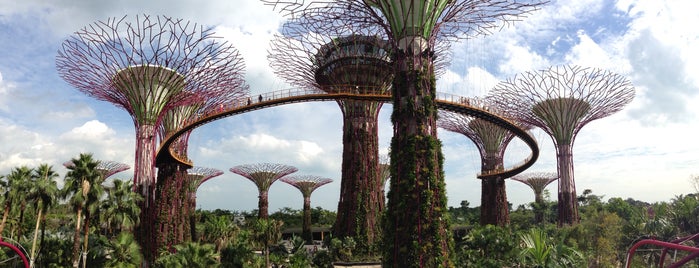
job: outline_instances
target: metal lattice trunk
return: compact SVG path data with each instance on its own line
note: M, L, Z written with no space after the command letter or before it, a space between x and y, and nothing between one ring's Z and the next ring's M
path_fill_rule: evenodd
M487 178L481 179L481 207L480 224L485 225L489 224L503 226L509 223L509 210L506 193L505 178L497 177L493 178ZM503 170L503 156L496 151L494 154L488 155L482 159L482 173L499 170Z
M578 207L573 167L573 162L572 145L568 144L557 144L558 168L559 177L558 184L558 214L559 222L571 224L579 222Z
M372 252L376 247L377 238L380 234L380 225L378 220L382 211L384 199L382 191L383 184L379 176L378 131L378 114L382 104L370 101L350 100L338 101L343 111L343 148L341 188L337 219L333 228L333 236L338 237L354 237L362 249Z
M391 144L391 176L385 224L384 242L385 252L383 262L392 267L451 267L450 253L452 240L446 213L446 192L442 167L443 159L440 142L437 138L435 95L435 82L431 55L410 55L400 54L396 56L397 72L393 86L393 109L392 120L394 127L394 134Z

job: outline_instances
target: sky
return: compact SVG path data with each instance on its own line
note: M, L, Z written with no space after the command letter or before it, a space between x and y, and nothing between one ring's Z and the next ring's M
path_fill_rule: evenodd
M699 0L590 0L558 1L554 0L522 20L488 36L452 43L452 62L437 82L437 91L467 96L483 96L498 82L523 72L545 69L551 66L569 64L606 69L627 77L635 85L636 97L622 111L590 123L580 130L574 145L575 180L578 193L588 188L605 199L614 197L631 198L648 202L668 201L679 195L696 192L689 179L699 174L699 104L699 22ZM267 60L270 41L285 19L270 7L257 0L221 0L199 1L165 0L138 1L66 0L0 0L0 174L8 174L12 168L25 165L33 168L44 162L53 165L62 178L66 171L62 164L84 152L92 153L96 159L123 162L133 167L135 133L131 117L123 110L111 104L88 97L60 78L55 67L55 58L62 43L76 31L95 22L126 15L132 18L142 14L171 16L214 28L216 35L238 48L245 62L245 78L252 95L289 88L288 84L276 77ZM297 166L296 175L317 175L335 180L313 192L311 205L336 210L339 196L342 147L342 116L336 102L309 102L273 107L215 121L196 129L189 139L189 155L195 165L222 170L224 174L204 183L198 190L197 208L249 211L257 208L257 189L252 182L229 171L233 166L266 162ZM458 207L464 199L474 206L480 205L479 156L474 145L465 136L439 129L439 137L443 143L445 179L449 206ZM302 209L301 192L278 180L270 189L270 213L285 207ZM555 150L549 135L534 129L542 154L530 171L556 172ZM379 116L380 154L387 155L392 131L390 120L391 104L385 104ZM506 183L508 200L516 206L534 201L533 192L525 185L515 181ZM505 157L506 166L520 162L531 152L516 139L507 150ZM118 179L132 179L132 169L112 176ZM555 200L556 182L547 187Z

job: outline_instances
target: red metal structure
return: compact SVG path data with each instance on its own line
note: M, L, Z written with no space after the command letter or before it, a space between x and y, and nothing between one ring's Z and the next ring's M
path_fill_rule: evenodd
M18 248L18 247L11 243L6 242L2 240L2 237L0 237L0 247L6 247L8 248L17 254L20 258L25 268L29 268L30 266L29 262L26 256L23 251Z
M268 192L271 185L279 179L299 170L295 167L282 164L270 163L257 163L253 164L240 165L230 168L230 171L246 178L253 182L257 187L259 192L258 209L258 218L263 219L268 219Z
M556 148L558 164L558 225L577 224L579 220L573 168L573 144L576 136L582 127L591 121L605 117L620 110L634 98L634 88L630 81L622 76L602 69L567 66L554 66L544 70L532 72L526 72L498 84L489 92L489 97L501 107L520 121L527 123L540 128L550 135Z
M393 113L391 117L394 129L391 145L391 177L388 201L383 228L384 266L400 267L451 266L450 256L453 245L446 215L446 193L443 174L441 145L437 138L437 114L435 102L435 45L438 40L453 40L482 35L535 9L540 3L531 4L513 1L433 0L342 0L335 1L317 0L304 5L287 1L265 1L298 19L312 33L326 33L342 27L356 29L381 27L393 52L392 58L394 75L392 90Z
M295 187L301 191L303 199L303 215L302 236L309 245L313 244L312 238L311 227L311 195L316 189L333 181L332 179L310 175L301 175L297 176L292 176L282 177L280 180Z
M538 208L534 208L535 218L535 223L540 223L544 220L542 208L544 204L543 191L549 184L558 179L558 175L556 173L542 172L532 172L530 173L522 174L512 177L513 180L518 181L527 185L534 191L535 197L535 203Z
M666 267L671 268L681 267L690 261L699 257L699 247L685 245L681 244L688 241L696 241L699 237L699 233L696 234L680 238L669 242L652 239L644 239L634 243L627 253L625 264L625 268L630 268L632 259L636 250L643 246L650 245L658 246L662 248L662 252L659 260L658 267L665 267L664 264L669 250L678 250L687 252L688 254L684 256L679 260L672 263Z
M462 134L469 138L476 146L479 151L481 159L481 173L490 173L505 169L503 161L506 148L515 135L506 129L491 123L485 120L451 112L440 111L440 117L437 123L437 126L449 131ZM503 226L509 223L509 210L507 199L505 181L506 177L493 177L486 179L481 179L481 187L480 224L485 225L489 224ZM517 122L521 129L529 129L528 125ZM490 110L497 110L493 105Z
M63 43L56 59L56 66L61 77L82 92L97 99L109 102L127 111L132 117L136 132L136 154L134 166L134 188L144 196L144 201L141 205L141 217L138 237L144 250L146 260L154 261L155 253L154 243L157 231L154 227L155 215L155 174L156 130L165 113L174 107L195 104L240 85L242 64L236 49L215 37L212 30L184 20L163 16L144 16L113 18L97 22L78 31Z

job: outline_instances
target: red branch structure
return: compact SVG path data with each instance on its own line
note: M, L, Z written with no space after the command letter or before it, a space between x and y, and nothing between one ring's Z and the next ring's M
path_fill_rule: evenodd
M394 78L392 86L394 135L391 144L391 178L384 224L383 265L387 267L448 267L453 265L450 256L453 246L446 215L446 193L443 174L441 144L437 138L437 112L435 108L435 49L438 39L447 41L485 35L537 8L541 3L523 3L518 1L432 0L343 0L331 1L325 0L311 1L307 4L287 1L264 1L296 19L307 29L307 34L328 33L343 28L359 29L381 27L392 49Z
M504 170L504 155L507 147L510 142L515 136L512 132L485 120L451 112L440 112L440 117L437 123L438 126L446 130L464 135L467 137L475 144L479 151L481 159L481 173L485 174L494 172ZM505 181L506 177L495 177L491 178L481 179L481 206L480 224L485 225L489 224L503 226L509 223L509 210L507 199ZM519 122L518 125L523 129L530 129L529 125ZM491 104L489 110L496 109Z
M280 180L295 187L301 191L303 199L303 215L302 238L304 238L307 244L313 244L313 239L311 231L311 194L318 188L333 181L332 179L320 177L321 176L305 175L300 175L298 176L290 176L281 178Z
M527 185L534 191L535 197L535 206L534 210L535 214L535 222L540 223L544 221L543 209L545 209L545 201L543 197L543 191L549 184L558 179L558 175L556 173L542 172L530 172L532 173L521 174L511 178L516 181L518 181Z
M268 219L268 192L271 185L279 179L294 172L298 171L297 167L274 163L257 163L253 164L240 165L230 168L231 172L242 176L253 182L257 187L259 192L258 211L258 218L263 219Z
M210 97L219 95L241 85L243 64L236 49L215 37L212 30L184 20L163 16L142 15L130 21L126 16L97 22L78 31L63 43L56 59L56 66L61 77L82 92L97 99L109 102L127 111L132 117L136 131L136 155L134 167L134 188L144 196L139 236L147 260L154 260L153 237L157 231L153 229L155 214L155 171L154 158L156 142L156 130L165 113L174 107L200 104Z
M523 73L500 83L488 94L490 98L509 113L519 120L540 128L550 135L556 147L559 179L558 188L558 225L577 224L579 220L573 168L573 144L576 136L582 127L591 121L605 117L618 111L631 102L634 96L634 88L630 81L621 75L595 68L585 68L578 66L555 66L545 70Z

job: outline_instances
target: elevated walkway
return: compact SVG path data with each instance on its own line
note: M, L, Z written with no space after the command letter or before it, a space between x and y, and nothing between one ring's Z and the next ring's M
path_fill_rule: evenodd
M265 93L254 97L234 100L224 105L219 109L206 114L200 114L193 117L180 129L162 140L156 155L156 163L162 163L166 161L174 161L187 166L192 166L191 160L185 155L169 147L178 137L187 132L213 121L240 114L265 108L294 103L316 101L333 101L341 99L362 100L381 102L392 102L392 97L389 91L383 94L363 94L349 90L345 92L340 91L333 93L329 93L319 90L297 89L287 89ZM539 149L535 138L527 131L518 127L514 122L491 110L481 100L445 93L436 93L436 104L439 109L458 113L482 119L504 128L512 132L530 148L531 154L520 163L508 169L479 174L479 178L484 179L496 177L510 177L520 173L533 165L539 155Z

